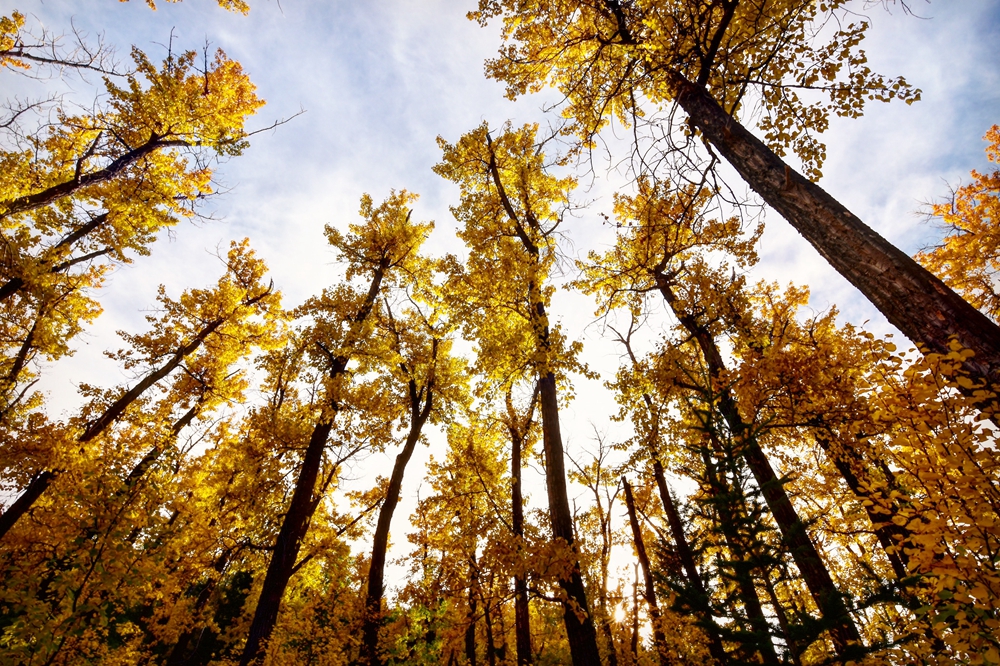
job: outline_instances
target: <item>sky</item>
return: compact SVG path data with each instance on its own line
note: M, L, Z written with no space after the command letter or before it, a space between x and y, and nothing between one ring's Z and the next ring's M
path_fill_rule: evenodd
M448 206L457 203L457 188L430 171L440 157L436 136L453 141L482 122L547 122L542 108L558 98L549 91L513 102L504 98L502 84L484 78L483 63L500 45L498 26L483 28L465 18L475 0L372 0L368 2L285 0L252 0L249 16L227 13L210 0L162 3L153 12L140 0L122 4L108 0L0 0L3 14L15 8L55 33L67 33L72 27L115 46L123 63L132 44L161 61L172 38L174 50L199 49L207 42L241 63L267 103L250 125L251 129L292 117L275 130L255 136L245 154L218 166L220 192L201 212L213 219L181 224L154 245L152 254L116 271L99 297L106 312L76 342L77 353L47 370L44 384L53 406L67 414L76 406L78 384L114 385L130 379L101 353L119 346L115 330L144 331L143 313L154 306L157 286L164 283L169 294L214 283L223 267L214 256L245 235L268 264L288 307L299 303L337 280L341 272L323 237L324 224L343 227L357 220L358 198L367 191L378 203L394 188L419 192L414 218L437 222L427 249L436 254L461 251ZM968 178L970 168L986 169L983 135L1000 117L1000 3L984 1L937 2L911 1L912 16L897 4L865 10L873 26L864 46L874 71L901 76L924 91L917 104L871 104L862 119L834 119L825 137L828 156L821 185L860 218L910 254L935 241L937 230L918 213L924 203L942 198ZM810 307L818 311L837 305L842 320L862 324L880 335L893 332L883 318L778 216L770 214L754 277L811 286ZM594 427L614 439L625 434L610 420L614 401L598 381L579 381L576 400L562 416L568 451L578 456L593 445ZM611 212L611 193L623 184L598 160L592 184L580 196L592 203L568 227L569 256L608 246L613 237L599 214ZM606 380L619 365L619 350L599 337L588 298L559 291L552 308L571 338L584 340L586 359ZM406 522L429 452L443 458L442 437L435 435L410 463L404 485L405 500L394 516L393 542L405 545ZM75 77L37 82L1 74L5 98L58 89L85 104L93 90ZM369 460L357 483L365 483L373 469L386 471L396 451ZM531 500L539 507L545 493L538 484Z

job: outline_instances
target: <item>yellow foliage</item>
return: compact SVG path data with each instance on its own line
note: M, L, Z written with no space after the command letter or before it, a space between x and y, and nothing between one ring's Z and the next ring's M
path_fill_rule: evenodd
M997 277L1000 272L1000 168L988 173L971 172L972 182L955 190L950 201L931 205L929 214L940 219L946 232L941 244L917 255L917 259L971 303L995 321L1000 320L1000 293L997 288ZM995 164L1000 162L1000 126L993 125L983 139L990 143L986 149L988 159Z

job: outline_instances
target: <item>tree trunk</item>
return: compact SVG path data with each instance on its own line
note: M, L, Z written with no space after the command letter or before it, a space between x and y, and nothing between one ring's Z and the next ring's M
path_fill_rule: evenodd
M412 378L409 383L411 405L411 422L409 432L402 450L396 457L385 499L381 506L373 542L371 562L368 577L361 659L362 663L372 666L381 666L382 662L378 655L378 632L381 625L383 595L384 591L384 568L390 527L393 514L399 500L404 472L419 439L422 428L428 417L432 406L432 394L429 386L423 406L420 405L415 382Z
M594 622L587 604L586 594L575 548L572 519L567 493L564 454L559 422L557 385L554 373L548 368L552 351L542 285L531 282L526 295L537 351L544 360L536 382L539 395L545 459L547 492L554 539L563 539L572 550L572 569L568 579L558 581L567 597L564 607L564 621L574 666L601 666ZM539 249L528 235L508 197L497 165L491 138L487 132L486 139L489 154L488 175L492 178L502 205L525 252L537 265L539 261ZM537 222L529 210L526 216L531 223L526 228L536 228Z
M710 654L720 666L728 665L728 657L725 651L719 631L710 607L710 598L698 569L691 549L685 534L683 524L666 482L663 466L655 457L653 463L654 475L676 549L690 587L695 597L693 601L697 612L702 616L699 625L708 633Z
M661 666L669 666L674 662L670 659L665 636L663 632L651 569L636 511L632 489L626 478L622 477L627 508L638 562L642 571L644 582L644 597L648 607L653 630L654 646L657 652Z
M632 612L632 628L630 644L631 652L632 664L637 666L639 662L639 631L638 608L638 588L639 582L638 563L635 566L635 578L632 599L633 603Z
M514 589L516 653L518 666L529 666L533 661L531 642L530 617L527 578L523 572L517 572L514 577ZM522 450L523 442L522 435L511 428L512 444L511 475L512 479L512 530L519 550L523 547L524 527L523 502L521 484Z
M468 625L465 634L465 649L467 662L468 666L476 666L477 662L476 639L476 625L477 603L475 595L476 585L478 577L475 552L473 552L470 562L469 573L468 610Z
M777 523L783 539L824 619L831 624L830 631L839 655L843 656L851 651L851 644L862 645L861 637L827 569L785 491L783 481L779 480L749 427L742 419L736 401L721 380L727 374L724 361L712 335L693 315L681 309L672 290L669 276L659 272L655 276L658 288L682 325L697 343L707 366L714 386L720 386L716 405L729 428L758 485L772 515Z
M302 541L306 534L309 522L318 503L313 495L327 439L332 428L332 420L323 420L316 425L310 439L289 507L276 540L273 553L264 580L260 596L249 631L248 638L240 662L240 666L247 666L262 657L268 640L276 622L283 594L294 569Z
M291 576L295 570L296 559L310 521L320 499L313 496L325 446L333 425L333 416L321 418L313 430L294 489L292 498L278 535L265 577L261 593L239 666L247 666L263 656L266 642L274 628L283 595ZM368 292L358 311L350 321L351 327L344 345L347 351L340 355L330 357L329 377L334 380L345 373L350 359L350 350L375 304L389 263L384 257L374 268ZM325 396L336 414L334 396Z
M763 199L780 214L843 276L864 294L889 321L909 338L934 353L948 353L950 337L955 336L961 344L976 353L965 365L975 379L1000 380L1000 328L915 261L872 230L820 187L799 174L726 112L707 91L675 73L672 78L677 90L676 101L713 146Z
M494 642L493 628L492 623L491 608L489 603L485 597L483 600L484 606L484 621L486 637L486 654L488 666L496 666L496 648Z
M860 499L873 526L876 535L889 561L897 581L901 586L908 575L907 565L908 561L903 545L909 537L909 531L903 526L899 526L892 522L884 507L884 497L878 497L870 489L868 478L863 485L855 469L863 469L861 461L853 460L853 456L847 455L843 448L831 443L829 434L817 429L814 434L817 442L832 461L851 491Z
M569 600L564 605L564 620L574 666L600 666L600 661L595 628L592 616L588 609L585 589L574 545L574 534L566 484L563 450L558 413L558 402L555 375L550 371L539 379L541 415L545 456L546 482L550 515L554 537L565 541L573 550L572 570L568 578L558 582Z

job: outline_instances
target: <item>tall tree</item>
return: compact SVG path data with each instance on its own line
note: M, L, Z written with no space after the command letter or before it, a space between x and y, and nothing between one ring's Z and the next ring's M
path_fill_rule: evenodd
M165 312L163 316L149 316L154 331L144 335L126 336L134 349L122 351L119 355L129 369L142 365L151 367L134 386L119 395L98 414L83 424L75 440L80 444L85 444L100 436L113 424L147 391L183 365L186 359L217 337L226 341L210 351L222 355L234 353L233 347L225 349L226 343L238 348L255 337L264 337L280 297L272 291L272 285L263 286L264 264L249 251L248 242L234 245L228 256L228 270L213 290L189 290L177 301L168 300L162 287L159 298ZM64 468L57 463L35 473L31 481L21 494L0 517L0 538L6 535L62 473ZM264 323L253 322L255 316L264 317Z
M387 304L379 319L379 334L387 338L388 354L380 360L381 370L386 376L385 391L397 405L397 410L406 414L406 436L401 449L394 462L391 475L378 515L366 588L361 663L375 665L384 663L379 653L378 634L383 615L384 571L392 518L399 501L405 470L426 424L454 417L454 407L463 401L463 388L462 364L450 355L451 340L447 337L452 326L436 313L426 314L415 307L406 311L401 319L394 316ZM362 366L371 371L379 371L370 361Z
M4 125L6 132L0 150L4 176L0 181L0 232L6 248L0 267L0 426L31 409L30 391L38 372L31 367L39 360L56 360L70 351L70 340L101 312L92 292L101 286L110 269L147 253L159 231L195 214L197 203L212 192L213 160L240 154L248 144L245 123L263 104L240 65L218 50L212 62L192 51L169 56L159 67L137 48L132 53L135 70L117 81L104 77L105 95L89 113L75 113L59 106L47 109L57 121L44 123L43 129L30 133L17 125L29 111L45 111L45 106L20 108ZM61 53L54 37L44 35L41 45L23 36L24 17L16 13L3 19L2 58L5 66L61 65L102 70L99 47L91 56Z
M368 195L362 197L360 213L365 223L351 225L347 236L330 225L326 229L328 239L346 265L346 279L367 278L366 288L345 284L326 290L303 307L303 313L316 319L306 336L310 354L320 370L322 399L315 407L316 419L305 448L289 505L278 534L240 663L245 666L261 659L277 619L282 597L296 567L299 551L313 515L323 498L323 488L316 487L327 444L345 392L351 382L350 363L369 340L372 312L378 307L380 297L390 285L418 276L426 269L426 262L417 252L433 225L410 222L410 204L416 198L404 190L390 195L381 205L375 206Z
M916 101L920 93L901 78L889 79L870 70L860 45L870 24L866 20L855 20L845 0L817 3L805 0L757 3L734 0L706 4L692 0L656 1L584 0L562 3L481 0L479 10L469 15L482 23L496 16L503 17L505 45L500 57L487 63L488 74L507 83L510 98L553 84L565 95L564 113L572 118L582 142L592 146L598 132L613 116L628 125L654 124L655 157L649 165L645 143L634 145L641 173L660 166L682 165L665 179L705 181L721 178L714 170L720 156L731 164L756 193L800 232L834 268L865 295L900 331L932 353L948 353L952 335L976 354L965 362L973 377L994 382L1000 377L1000 328L907 255L897 249L816 184L826 149L817 137L827 128L831 114L857 118L868 99ZM708 156L697 156L689 127L707 142ZM804 163L804 176L781 158L790 149ZM759 141L741 122L756 122L765 135ZM686 117L669 112L657 114L670 103L682 108ZM705 174L690 174L691 166L704 165ZM837 30L818 29L832 20Z
M647 605L652 626L654 639L654 645L659 657L659 662L662 666L666 666L672 662L663 629L659 606L656 596L653 574L636 508L634 496L631 485L624 476L622 482L636 556L642 572L644 585L643 595Z
M462 225L459 235L471 250L464 269L454 260L456 280L449 286L457 299L466 300L466 331L479 343L481 353L508 355L515 351L527 353L515 362L529 366L537 377L546 471L546 483L553 537L570 548L566 571L560 582L564 595L564 619L574 664L581 666L599 663L596 633L575 551L572 519L566 486L563 444L560 427L558 378L579 366L575 359L580 345L566 343L558 327L551 325L547 312L553 289L546 281L555 259L555 234L569 205L568 191L573 185L572 179L558 179L545 170L545 157L535 139L535 128L527 126L515 131L508 128L494 141L485 125L467 134L453 145L440 139L445 158L434 170L461 186L462 202L451 210ZM503 267L505 279L497 280L497 267Z
M526 413L519 413L515 406L511 387L505 393L505 413L499 418L508 431L511 442L511 509L512 513L511 530L519 556L523 551L523 544L525 535L524 522L524 505L522 479L522 469L535 419L534 417L538 395L538 387L537 383L529 401ZM527 574L518 567L514 576L516 656L518 666L526 666L533 663L530 615Z
M657 293L663 298L676 320L686 342L695 348L705 375L700 399L718 410L730 435L740 443L735 448L750 468L802 576L821 613L828 620L839 654L848 654L862 639L824 562L760 444L756 416L745 416L730 386L731 374L716 339L738 302L747 298L741 291L741 280L729 276L729 267L713 268L701 250L711 248L729 252L739 266L754 262L753 243L755 233L741 238L737 220L718 221L706 218L698 203L707 197L693 188L674 196L662 196L662 187L640 180L640 193L635 197L619 197L617 209L627 229L618 246L602 257L595 254L583 284L603 297L602 311L619 304L641 313L646 293ZM681 380L680 386L689 385L690 380ZM729 282L725 290L717 286Z

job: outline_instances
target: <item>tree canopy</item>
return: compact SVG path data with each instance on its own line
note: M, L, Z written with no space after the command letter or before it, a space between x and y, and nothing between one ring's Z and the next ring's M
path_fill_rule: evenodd
M173 32L160 62L133 45L126 66L110 46L75 29L69 41L17 10L0 17L0 77L32 77L42 87L72 80L95 95L87 106L63 94L7 98L0 135L0 664L480 664L669 665L1000 664L1000 464L996 455L1000 374L997 216L1000 170L978 171L922 211L937 222L934 240L912 258L866 225L820 185L831 118L860 119L871 101L917 103L922 93L900 76L874 71L861 45L872 26L852 3L787 0L481 0L467 18L501 30L501 50L485 67L513 98L553 88L559 93L538 124L496 119L442 133L432 171L447 183L456 242L444 253L416 192L390 187L360 196L356 218L323 220L333 269L311 273L311 294L289 304L252 237L209 254L215 283L159 289L143 329L120 330L121 347L103 352L122 380L107 387L67 364L105 308L115 275L136 275L189 220L213 224L209 202L229 159L247 160L263 129L285 131L284 121L253 120L264 104L244 67L220 49L175 50ZM808 283L757 279L764 234L783 219L914 344L902 353L891 335L832 306L814 310ZM580 442L575 401L597 382L608 399L586 405L617 424ZM579 252L574 242L587 218L602 219L608 242ZM559 303L571 297L591 314L587 336L566 325ZM595 196L600 150L607 150L616 178L608 201ZM52 399L46 380L71 373L77 400L70 408ZM986 131L988 162L1000 162L1000 127ZM253 3L219 0L218 7L246 17ZM605 373L599 343L613 347L617 366Z

